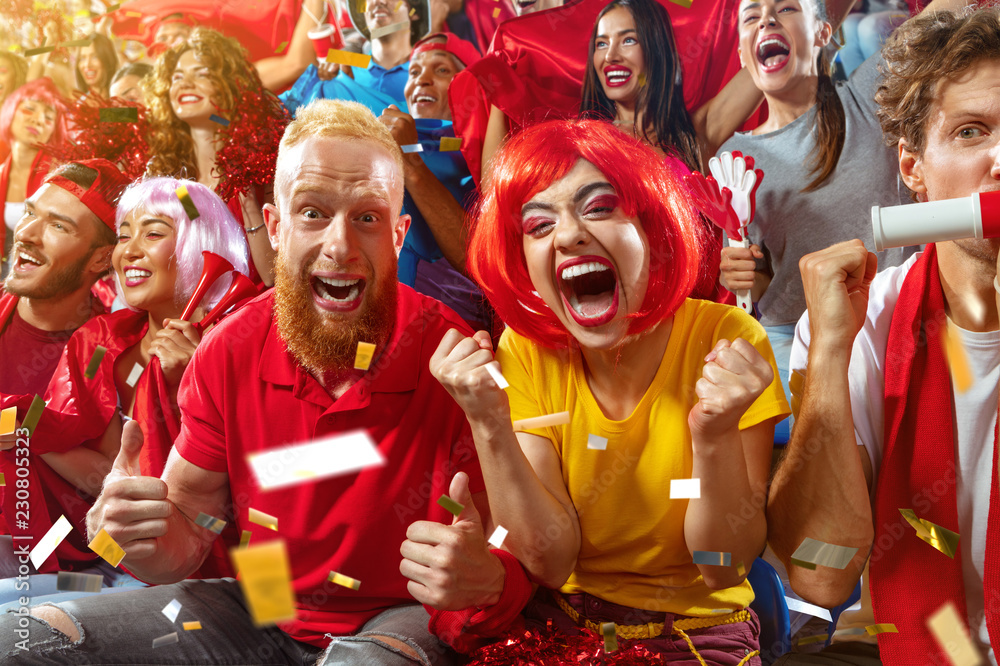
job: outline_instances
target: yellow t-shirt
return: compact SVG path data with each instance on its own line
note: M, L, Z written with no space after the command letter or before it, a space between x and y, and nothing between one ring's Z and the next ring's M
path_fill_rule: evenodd
M578 350L552 350L536 344L507 328L502 337L496 355L510 386L507 390L513 420L569 411L570 424L528 431L550 439L560 457L563 477L580 519L582 542L576 568L562 589L564 593L586 592L606 600L631 607L695 616L712 615L714 609L743 609L754 599L750 583L716 591L706 587L686 545L683 531L688 499L669 500L669 480L691 478L693 458L687 415L698 400L693 387L702 374L704 359L719 339L745 338L775 367L773 352L762 327L741 309L688 298L675 314L669 341L651 385L629 418L619 421L607 419L589 389ZM775 379L740 419L741 430L790 412L775 368ZM588 436L592 434L607 439L606 450L588 449Z

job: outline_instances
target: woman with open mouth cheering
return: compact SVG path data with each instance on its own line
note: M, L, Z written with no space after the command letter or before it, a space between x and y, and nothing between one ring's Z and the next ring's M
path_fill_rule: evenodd
M508 142L498 155L470 241L469 269L508 326L494 355L485 331L470 339L450 331L432 359L431 370L465 410L476 441L495 521L509 531L503 546L518 558L532 579L547 587L524 612L530 628L545 627L548 616L567 650L590 649L602 630L619 637L619 649L669 659L701 654L707 663L758 664L758 620L747 607L754 596L744 574L765 544L766 524L762 510L739 527L726 522L745 503L765 493L775 421L788 413L764 330L749 316L734 307L687 298L698 276L702 239L695 203L680 179L649 146L599 121L552 121L528 128ZM671 497L671 480L695 480L698 499ZM502 391L492 377L496 362L510 387ZM524 647L523 631L507 648L512 656ZM547 427L521 421L556 414ZM579 642L583 626L599 634Z

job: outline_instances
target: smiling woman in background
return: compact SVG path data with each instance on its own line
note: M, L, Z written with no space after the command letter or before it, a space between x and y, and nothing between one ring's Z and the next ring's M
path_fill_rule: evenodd
M91 45L79 47L76 63L76 75L77 87L84 92L93 92L105 99L110 97L110 87L112 78L118 67L118 58L113 44L109 38L99 33L93 36Z

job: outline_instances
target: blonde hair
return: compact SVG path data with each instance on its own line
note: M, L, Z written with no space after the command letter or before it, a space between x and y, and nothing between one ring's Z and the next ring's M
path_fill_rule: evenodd
M402 151L389 130L373 114L367 107L357 102L323 99L318 99L297 111L296 117L287 127L282 138L278 153L278 165L275 177L275 195L277 204L287 177L282 166L283 158L291 149L310 138L331 138L371 142L384 149L394 159L401 179L404 169Z

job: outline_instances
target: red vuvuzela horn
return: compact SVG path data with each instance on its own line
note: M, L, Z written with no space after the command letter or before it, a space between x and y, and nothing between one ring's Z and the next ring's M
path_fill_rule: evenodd
M194 325L200 332L215 323L231 308L237 306L259 294L258 289L250 279L237 271L233 271L233 282L230 288L211 311L199 322Z
M229 261L218 255L209 251L203 251L204 263L202 274L194 292L180 317L184 321L188 321L193 313L216 280L226 273L235 269Z

